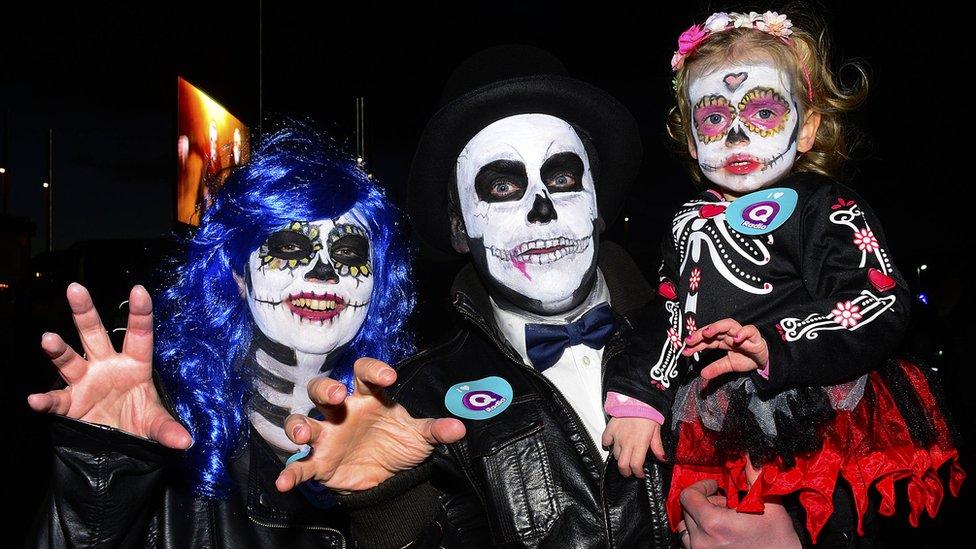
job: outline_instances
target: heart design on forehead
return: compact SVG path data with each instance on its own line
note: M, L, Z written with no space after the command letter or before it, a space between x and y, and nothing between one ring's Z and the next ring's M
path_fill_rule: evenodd
M724 84L730 92L735 92L748 77L748 72L739 72L737 73L731 73L726 75L723 79Z

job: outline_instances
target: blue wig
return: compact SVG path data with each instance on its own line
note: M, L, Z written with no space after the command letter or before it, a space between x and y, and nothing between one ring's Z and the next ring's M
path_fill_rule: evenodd
M328 139L301 127L278 131L264 138L253 151L249 162L231 173L186 246L186 259L173 269L171 283L156 300L157 336L156 366L177 414L193 437L194 443L185 456L194 492L205 497L226 497L232 485L227 462L246 443L248 431L247 403L251 390L252 372L246 371L245 360L251 343L253 324L247 303L241 295L233 273L245 274L249 255L273 233L292 220L334 218L354 209L369 231L373 257L374 284L369 310L361 329L336 362L332 375L352 388L352 364L357 357L371 356L393 364L414 351L412 336L403 327L415 304L415 292L410 270L408 253L399 226L399 214L376 184Z

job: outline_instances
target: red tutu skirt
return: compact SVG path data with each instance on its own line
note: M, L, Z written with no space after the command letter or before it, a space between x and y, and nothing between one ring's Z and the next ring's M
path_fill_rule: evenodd
M758 478L750 487L746 475L746 456L723 460L716 444L717 435L699 422L679 422L673 477L667 503L669 518L674 530L682 517L679 496L684 489L701 480L715 480L726 496L729 508L746 513L763 513L765 498L796 494L806 513L806 527L814 543L833 511L833 494L838 480L843 479L851 488L858 517L858 534L863 535L863 518L868 509L868 492L873 486L881 496L879 513L890 517L896 510L896 482L906 478L910 523L916 527L923 512L935 517L944 495L944 488L938 472L945 466L948 471L948 487L953 496L957 496L965 476L947 421L925 376L914 363L897 359L897 367L910 383L934 432L931 443L915 442L892 394L879 373L869 374L865 395L851 411L837 410L832 420L820 426L823 443L821 450L797 455L793 466L788 468L780 457L763 464Z

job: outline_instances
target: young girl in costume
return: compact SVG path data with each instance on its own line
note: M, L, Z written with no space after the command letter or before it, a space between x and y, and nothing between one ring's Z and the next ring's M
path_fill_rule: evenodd
M686 145L694 162L692 174L704 190L678 210L663 244L658 303L649 307L628 351L611 363L606 410L611 417L603 442L612 445L622 473L640 475L648 444L660 460L664 456L659 427L667 425L676 439L668 509L673 527L681 520L680 492L697 481L713 478L724 491L730 508L752 513L763 512L763 500L794 494L806 512L805 526L814 542L834 510L834 490L841 479L849 485L860 536L872 486L880 495L880 513L895 513L895 480L907 479L911 523L916 526L923 509L934 517L944 492L937 470L950 463L949 489L956 495L964 476L944 417L927 379L928 369L892 356L907 328L911 303L909 288L892 260L879 220L861 197L837 181L841 160L848 156L842 117L864 98L864 85L852 94L839 86L828 65L824 44L810 31L796 28L784 14L717 13L682 34L673 61L677 105L668 124L671 137ZM747 468L759 477L747 482Z

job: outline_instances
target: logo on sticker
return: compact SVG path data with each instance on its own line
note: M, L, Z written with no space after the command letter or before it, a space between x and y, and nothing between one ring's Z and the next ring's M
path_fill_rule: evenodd
M451 387L445 396L445 405L452 414L466 419L481 420L490 418L503 412L511 404L513 397L513 390L510 384L502 378L497 376L493 376L474 381L462 382Z
M766 189L743 196L732 202L726 213L726 222L733 229L741 233L749 235L759 235L768 233L780 227L792 214L796 207L798 196L795 190L785 188Z

